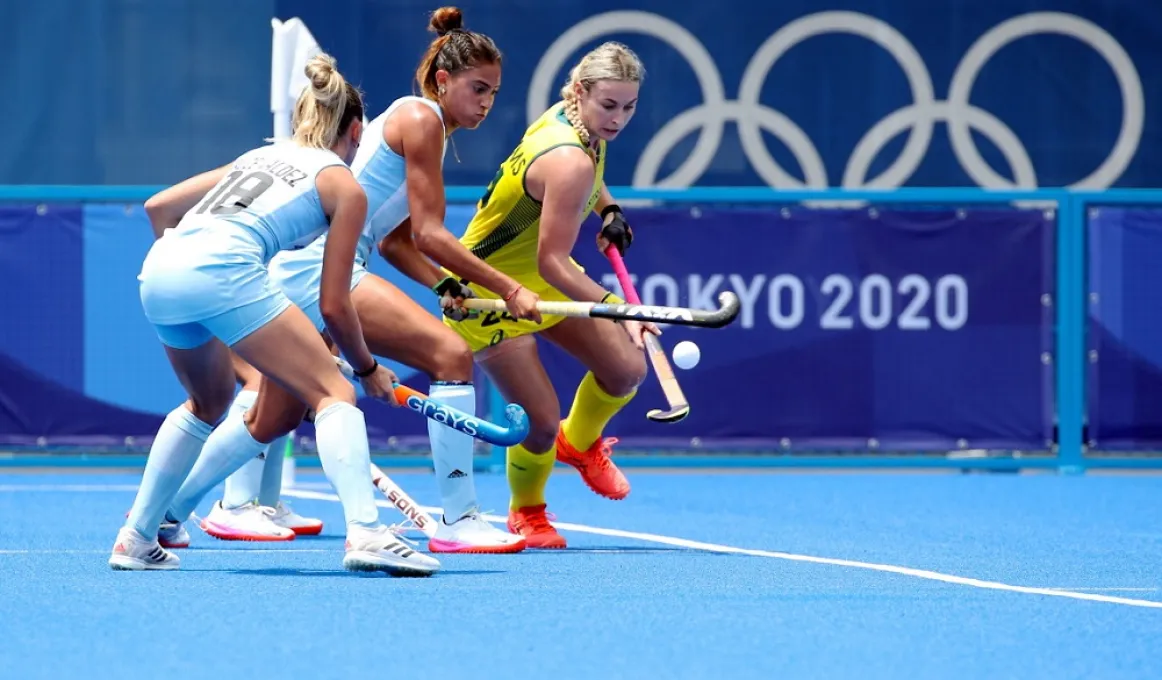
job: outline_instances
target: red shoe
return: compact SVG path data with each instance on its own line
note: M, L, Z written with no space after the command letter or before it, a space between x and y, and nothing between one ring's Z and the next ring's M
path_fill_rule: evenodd
M587 451L580 452L567 441L561 428L556 439L556 460L572 466L579 471L585 484L596 494L612 500L622 500L631 492L630 484L624 475L611 460L612 446L619 441L615 438L599 437Z
M566 539L559 534L550 522L546 512L546 505L541 505L524 507L509 511L507 527L510 532L524 536L526 540L526 549L566 549Z

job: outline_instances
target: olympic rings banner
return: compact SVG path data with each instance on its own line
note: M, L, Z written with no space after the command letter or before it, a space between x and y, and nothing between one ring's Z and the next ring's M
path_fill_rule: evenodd
M490 34L505 53L503 81L494 112L477 133L457 134L460 163L446 164L452 184L485 184L528 124L556 100L569 71L585 51L605 40L624 41L642 57L647 73L636 114L610 148L607 171L610 184L639 186L766 185L778 188L958 186L997 188L1148 186L1162 184L1162 162L1144 151L1162 142L1162 117L1148 114L1162 106L1162 48L1162 5L1148 0L1044 0L1019 8L1004 0L945 0L935 12L922 0L753 3L745 0L722 0L713 6L645 1L588 0L583 3L555 3L551 12L521 12L519 23L510 19L517 2L465 3L467 26ZM306 0L279 0L280 17L300 16L321 44L354 69L377 110L397 95L426 38L403 11L379 18L375 0L341 0L323 5ZM349 26L362 21L377 40L345 41ZM388 59L366 62L366 45L379 45ZM382 65L399 61L399 76Z
M550 9L516 0L462 1L467 27L490 34L504 53L503 82L492 113L478 131L459 131L445 167L449 185L485 185L533 118L552 102L572 66L586 50L605 40L622 40L642 56L647 72L636 114L610 149L608 172L611 185L767 185L778 187L1012 186L1043 187L1162 186L1162 156L1147 151L1162 144L1162 41L1162 5L1154 0L1043 0L1015 5L1007 0L944 0L935 12L925 0L774 2L720 0L711 6L654 0L553 2ZM81 0L46 0L21 4L19 55L30 90L29 104L10 111L0 137L8 153L0 161L0 183L165 184L221 164L273 134L268 88L287 87L272 80L271 19L300 18L349 78L365 90L371 115L413 89L411 76L432 34L425 31L427 13L439 4L426 0L258 0L247 2L92 3ZM199 72L221 76L188 77L190 55L197 55Z
M701 346L702 360L692 371L675 370L692 407L691 415L679 424L663 425L645 419L645 412L666 402L652 374L633 401L612 423L609 431L634 445L730 448L953 450L960 448L1044 449L1053 436L1053 317L1055 217L1040 210L993 209L933 210L905 209L715 208L631 210L636 239L625 260L644 303L713 309L718 291L733 290L743 302L738 320L724 329L665 328L662 340L667 348L686 338ZM550 376L566 400L583 372L559 351L545 349ZM620 290L607 262L583 244L578 258L590 275Z

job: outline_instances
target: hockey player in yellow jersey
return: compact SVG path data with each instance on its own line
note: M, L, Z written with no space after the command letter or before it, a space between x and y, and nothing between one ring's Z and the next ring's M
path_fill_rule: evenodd
M548 300L608 301L615 297L590 278L570 256L584 220L594 209L603 217L603 229L597 240L600 249L612 242L624 253L633 235L603 182L607 142L615 138L635 112L643 69L638 57L623 44L608 42L588 53L573 69L561 93L562 99L529 127L518 146L503 163L478 205L478 210L461 241L478 257L518 282L514 290L490 291L470 281L469 286L478 297L507 299L523 287ZM507 401L522 405L530 416L531 430L524 443L507 449L507 472L511 493L508 528L526 537L528 548L564 548L565 540L548 521L544 491L555 459L576 467L591 490L614 501L626 498L631 486L609 457L615 439L602 437L607 422L631 400L646 374L642 333L659 331L652 324L544 316L540 324L497 313L482 313L471 318L444 320L465 338L481 366ZM558 397L539 359L534 335L539 335L565 350L588 369L563 422Z

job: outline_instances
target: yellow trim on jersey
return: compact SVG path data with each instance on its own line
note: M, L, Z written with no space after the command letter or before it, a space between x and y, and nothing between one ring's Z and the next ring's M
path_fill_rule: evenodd
M537 265L537 254L542 204L528 194L527 170L540 156L562 146L574 146L588 150L564 115L562 103L548 110L529 127L521 141L501 166L477 205L477 210L461 240L463 245L494 268L510 276L530 289L539 289L547 285L540 277ZM596 151L593 189L585 208L578 216L579 222L584 220L599 198L605 163L605 141L600 141Z
M546 300L569 300L566 296L540 277L537 259L542 204L528 194L527 169L540 156L562 146L575 146L590 152L564 114L563 103L557 103L533 122L509 157L504 161L478 203L477 210L460 242L475 255ZM558 323L562 318L545 316L542 325L511 319L505 314L492 313L461 322L444 321L465 338L474 351L512 337L538 332ZM578 223L584 221L600 197L605 163L605 140L600 140L594 156L595 169L592 192L585 207L578 216ZM499 295L472 283L471 288L482 298L498 299Z

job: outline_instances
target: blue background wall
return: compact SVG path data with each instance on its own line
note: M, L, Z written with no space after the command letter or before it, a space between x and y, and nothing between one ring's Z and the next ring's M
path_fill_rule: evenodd
M610 185L795 185L1028 186L1148 187L1162 185L1158 107L1162 93L1162 6L1142 0L954 0L932 3L916 0L755 3L727 0L709 5L591 0L486 2L462 2L469 27L491 34L505 53L504 84L496 107L480 132L457 134L445 168L449 185L484 185L578 56L603 39L623 40L642 55L648 71L638 115L611 149ZM300 17L366 94L373 113L412 89L413 68L428 42L427 16L437 3L397 1L217 0L45 0L0 4L0 40L10 47L7 96L0 103L0 184L166 184L230 159L270 135L271 18ZM853 442L877 427L915 441L948 440L958 432L1010 442L1052 437L1052 385L1042 351L1052 343L1051 310L1005 317L1005 286L1050 293L1052 229L1026 225L1024 211L1006 211L1000 220L1010 232L987 247L951 229L935 240L944 250L916 250L908 243L874 248L854 230L826 242L781 223L755 232L774 215L736 209L709 222L686 211L634 212L646 235L633 256L646 292L692 299L716 274L731 286L797 275L818 308L821 280L840 273L857 286L882 262L894 263L893 286L923 263L944 262L924 277L930 285L950 273L968 277L972 321L1008 319L912 352L976 354L996 345L1011 350L1002 376L1012 388L991 405L1019 395L1003 419L973 421L972 413L952 410L942 429L909 434L883 385L912 395L918 386L877 380L901 376L913 338L885 333L841 336L856 345L820 357L870 353L883 369L877 376L851 377L851 393L878 394L879 411L853 402L846 433ZM139 206L95 205L0 206L0 373L0 419L31 442L44 433L86 440L152 431L159 413L182 397L137 304L134 277L150 240ZM1089 314L1088 437L1097 444L1135 446L1162 440L1162 379L1154 349L1162 345L1162 325L1154 320L1159 221L1150 210L1103 208L1088 216ZM774 385L794 368L794 347L821 347L810 328L785 329L754 323L709 339L708 359L752 349L789 363L771 374ZM697 259L707 228L723 234L745 218L752 227L746 249L735 249L712 270ZM727 431L706 420L676 435L750 436L756 431L741 417ZM649 223L686 243L697 255L674 259L649 232ZM75 397L94 409L86 422L32 404L70 404ZM421 422L381 414L379 433L423 431ZM549 350L547 360L567 391L578 369ZM710 376L726 367L707 362L693 383L718 395ZM1009 268L1025 277L997 278L1003 253L1021 254ZM753 319L771 318L769 288L750 311ZM784 421L782 432L811 431L811 423ZM448 225L460 229L469 209L455 208ZM881 222L861 227L894 243ZM963 388L950 373L942 378L951 396ZM129 417L116 432L102 432L101 423ZM779 45L787 49L766 74L765 64ZM545 101L529 89L541 73ZM972 90L957 100L955 82ZM977 228L992 219L977 210ZM892 304L907 304L896 289Z
M630 210L639 238L629 258L645 303L711 308L719 291L732 290L742 301L741 314L724 330L666 328L665 345L694 339L704 350L700 366L680 376L695 413L681 424L661 428L640 416L663 401L656 380L647 380L635 401L610 427L626 440L644 446L712 447L898 449L1015 448L1035 451L1055 440L1063 391L1054 374L1059 364L1085 361L1087 441L1103 448L1146 448L1162 444L1162 318L1155 314L1161 280L1155 264L1162 255L1162 208L1104 205L1098 200L1088 211L1083 234L1089 279L1077 294L1087 296L1088 326L1059 326L1061 223L1056 211L1020 208L888 206L837 209L706 203ZM0 406L0 444L123 445L129 436L144 444L164 414L184 397L140 308L135 277L152 238L139 204L49 204L4 205L0 214ZM415 414L365 401L371 433L378 446L393 437L421 445L427 428ZM547 344L541 353L564 403L584 369ZM582 242L575 254L591 275L616 291L616 280L594 248ZM371 268L435 310L433 296L376 260ZM447 221L454 232L463 229L472 207L453 204ZM428 381L405 366L393 365L401 378L423 390ZM1056 344L1065 333L1085 339L1073 350Z

